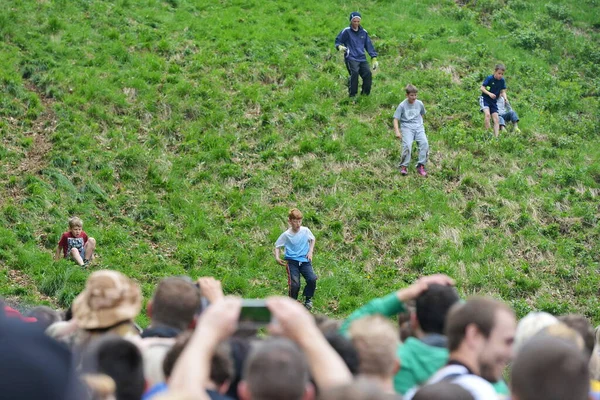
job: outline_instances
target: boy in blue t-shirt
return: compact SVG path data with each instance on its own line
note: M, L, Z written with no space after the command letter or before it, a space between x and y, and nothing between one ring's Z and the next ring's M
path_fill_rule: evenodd
M499 137L499 120L497 102L498 97L503 97L505 101L508 101L506 94L506 83L503 77L506 69L503 64L497 64L493 75L487 76L480 87L482 94L483 102L482 106L485 118L485 129L490 129L490 116L492 117L494 124L494 133L495 137Z
M300 286L300 274L304 277L306 284L303 293L305 300L304 304L307 309L312 309L312 298L316 289L316 285L317 277L313 270L312 263L313 252L315 243L315 238L310 229L302 226L302 222L303 214L295 208L290 210L288 217L290 228L280 235L275 244L275 258L278 263L287 267L288 278L289 296L294 299L298 298ZM285 261L280 258L280 251L282 247L285 249Z

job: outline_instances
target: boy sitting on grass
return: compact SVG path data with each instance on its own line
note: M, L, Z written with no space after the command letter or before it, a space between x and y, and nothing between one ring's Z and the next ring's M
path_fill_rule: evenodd
M427 176L425 165L427 161L429 148L428 141L424 131L423 117L425 110L423 103L417 99L417 88L410 84L405 87L406 97L398 106L394 114L393 124L396 137L402 141L402 150L400 166L400 171L402 175L407 175L407 169L411 159L412 143L416 140L419 150L419 156L416 170L422 176ZM398 122L400 120L400 127Z
M71 258L80 266L87 266L92 258L94 253L96 242L94 238L88 237L86 233L82 230L83 223L81 219L77 217L73 217L68 220L69 226L69 230L62 235L57 248L55 256L55 260L59 260L61 255L61 249L64 258Z

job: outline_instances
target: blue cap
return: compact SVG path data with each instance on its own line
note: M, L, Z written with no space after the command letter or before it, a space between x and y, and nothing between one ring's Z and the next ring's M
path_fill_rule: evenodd
M350 14L350 16L349 20L351 21L354 19L352 18L358 17L360 21L361 17L361 14L360 13L355 11Z

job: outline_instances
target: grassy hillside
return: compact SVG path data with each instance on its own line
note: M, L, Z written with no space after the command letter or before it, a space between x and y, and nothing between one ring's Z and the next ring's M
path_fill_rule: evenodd
M272 244L286 227L286 211L295 205L305 212L305 223L317 236L314 264L319 278L315 310L337 316L345 315L372 297L384 294L426 273L445 272L456 278L462 294L484 293L505 299L521 314L533 309L582 312L600 323L599 227L600 161L599 117L600 73L600 2L551 0L407 1L325 2L321 1L187 0L14 0L0 10L0 266L0 295L26 302L50 301L65 306L80 291L89 272L65 261L52 262L52 253L70 215L81 216L86 231L98 240L98 257L91 268L117 268L141 282L147 299L156 281L166 275L214 275L222 280L227 292L253 297L287 293L285 271L272 260ZM398 175L399 147L391 128L392 115L408 82L416 85L427 109L426 128L431 147L429 178ZM354 9L359 11L380 55L371 97L347 100L346 70L332 43ZM508 95L521 118L522 134L506 133L498 140L488 140L477 105L478 87L497 61L507 64Z

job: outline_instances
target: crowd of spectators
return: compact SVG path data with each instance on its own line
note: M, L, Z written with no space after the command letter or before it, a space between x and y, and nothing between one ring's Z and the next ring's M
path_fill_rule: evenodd
M273 318L267 326L260 327L239 322L244 300L224 295L220 282L208 276L195 282L186 277L168 277L160 281L146 307L151 324L142 331L135 322L143 303L139 285L119 271L101 270L92 273L69 310L63 313L44 306L21 313L7 306L0 317L0 391L2 398L13 399L77 400L84 399L144 400L193 399L283 400L342 399L484 400L499 399L528 400L600 400L600 362L597 337L589 321L580 315L553 316L542 312L531 313L518 322L514 312L506 303L487 297L460 299L451 278L441 275L423 276L413 284L365 304L343 321L313 315L299 302L288 297L268 297L264 303Z

